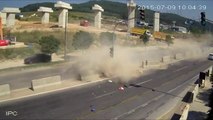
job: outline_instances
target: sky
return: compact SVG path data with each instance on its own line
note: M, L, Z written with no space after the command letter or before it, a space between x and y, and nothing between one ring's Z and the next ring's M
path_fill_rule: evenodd
M151 9L155 11L165 12L170 13L174 13L191 19L196 20L200 19L200 12L205 12L206 14L206 18L213 21L213 15L212 13L213 9L212 4L213 6L213 0L134 0L137 4L138 5L142 6L148 9ZM0 0L0 10L4 9L2 8L5 7L17 7L19 8L32 3L51 2L55 2L58 0ZM70 3L70 4L75 3L83 3L88 1L90 0L60 0L62 1ZM110 0L112 1L121 2L125 3L129 0Z

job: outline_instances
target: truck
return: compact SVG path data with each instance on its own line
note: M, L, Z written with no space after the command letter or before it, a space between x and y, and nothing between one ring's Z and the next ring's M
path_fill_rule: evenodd
M135 28L131 28L130 30L130 34L133 35L140 36L146 34L149 36L151 36L151 34L149 30L148 29L133 27Z
M166 33L160 32L154 32L153 34L153 38L157 40L166 40L166 36L169 35L170 35L173 40L175 38L171 35Z

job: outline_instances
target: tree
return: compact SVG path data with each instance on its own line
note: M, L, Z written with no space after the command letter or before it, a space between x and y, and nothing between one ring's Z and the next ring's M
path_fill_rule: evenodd
M73 41L72 46L76 49L85 49L89 48L92 43L93 43L94 39L93 36L88 32L80 31L76 33L73 37Z
M168 46L170 46L170 44L173 44L173 40L171 36L172 35L166 35L166 39L165 40Z
M42 37L39 41L39 45L41 46L41 52L48 54L51 54L57 52L59 48L60 43L58 39L57 40L54 36L50 35L52 36L46 36Z
M149 36L145 33L139 37L141 38L139 39L142 39L143 42L146 46L149 40Z

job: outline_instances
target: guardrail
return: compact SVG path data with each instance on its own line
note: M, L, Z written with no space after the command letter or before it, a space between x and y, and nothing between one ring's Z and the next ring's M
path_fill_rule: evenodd
M213 76L213 68L211 65L210 67L202 72L201 71L198 79L197 79L190 89L186 94L184 97L180 106L180 109L176 111L174 115L173 116L174 119L179 120L186 120L187 118L190 106L191 103L195 102L195 99L199 92L199 88L201 88L205 87L205 83L207 83L204 81L211 80L210 78Z

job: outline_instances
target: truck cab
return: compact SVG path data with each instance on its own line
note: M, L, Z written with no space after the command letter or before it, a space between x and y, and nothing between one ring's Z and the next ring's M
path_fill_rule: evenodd
M135 27L133 28L131 28L130 33L131 35L140 36L146 34L149 36L152 36L151 32L147 29Z

